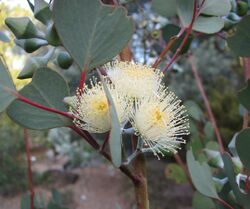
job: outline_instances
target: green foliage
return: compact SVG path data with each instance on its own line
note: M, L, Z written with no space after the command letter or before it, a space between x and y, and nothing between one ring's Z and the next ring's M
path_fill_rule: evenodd
M250 137L250 128L246 128L248 129L245 129L238 134L236 138L236 149L241 161L247 170L250 171L250 154L249 149L250 151L250 145L249 141Z
M176 0L153 0L152 3L152 10L160 15L167 17L171 17L175 15L176 13L177 5Z
M54 3L53 9L55 24L60 38L64 46L81 69L83 71L87 65L89 70L110 60L115 56L126 46L132 35L133 26L131 20L126 15L126 10L121 7L113 7L101 4L99 1L77 0L67 1L69 0L55 0ZM112 44L110 46L110 40L112 40Z
M177 26L172 24L169 24L162 28L162 33L163 39L167 42L165 43L169 43L169 42L173 36L175 36L180 32L181 28ZM180 45L183 40L183 39L186 34L187 33L183 33L181 37L177 40L171 49L172 52L175 52ZM187 52L190 46L192 41L192 37L190 35L187 42L181 51L181 54L183 54Z
M193 101L189 100L190 101L185 101L185 103L184 104L187 109L189 116L198 121L203 121L204 119L204 115L202 111L198 105Z
M12 80L10 75L8 71L1 60L0 58L0 113L4 111L8 106L8 105L16 98L7 91L15 91L15 87Z
M35 0L34 5L34 14L35 18L43 23L43 24L48 25L52 20L52 13L50 9L49 4L43 0Z
M188 150L187 153L187 163L188 167L192 180L193 183L197 190L202 194L209 197L218 199L219 198L216 190L214 182L213 182L211 170L207 163L204 162L201 164L195 160L192 150Z
M193 198L192 205L194 209L214 209L215 207L215 205L211 199L207 197L196 191Z
M110 93L108 89L107 85L104 81L102 76L99 71L99 75L101 79L104 89L108 102L109 106L109 110L111 119L111 129L109 135L109 139L108 139L111 155L112 160L113 164L117 167L120 167L122 160L121 155L122 157L121 140L121 126L118 117L114 102Z
M47 204L44 202L42 198L40 198L36 195L35 194L34 203L35 209L67 209L64 205L64 203L62 195L57 190L53 189L52 188L51 194L52 192L52 196L50 200ZM21 200L21 209L30 209L30 195L28 194L23 194Z
M249 209L250 207L250 201L249 203L250 194L246 194L241 192L241 191L239 188L238 184L237 184L235 179L236 179L234 170L232 161L230 156L228 153L224 153L222 156L224 164L224 167L225 173L227 176L233 192L239 204L241 204L244 208Z
M247 109L250 111L250 80L249 80L246 87L240 90L240 91L238 95L239 100L242 105Z
M236 31L232 36L227 39L228 45L230 48L237 56L248 57L250 56L250 38L249 34L250 26L250 15L246 16L238 23L236 27Z
M23 17L15 18L9 17L5 19L5 23L18 39L25 39L32 38L43 37L43 35L36 27L31 20L27 17Z
M48 42L45 40L36 38L32 38L30 39L19 39L15 40L15 43L19 46L23 48L27 53L31 53L35 51L41 47L44 46L48 45Z
M231 6L231 4L229 0L224 0L220 1L214 0L206 0L200 12L201 15L197 18L193 26L193 30L209 34L218 32L222 29L224 25L224 21L221 17L226 15L230 12ZM188 26L191 22L192 17L193 15L194 5L194 1L192 0L177 0L177 12L184 26Z
M166 177L173 180L178 184L187 183L188 181L187 177L184 171L183 170L178 164L174 163L171 163L167 165L165 172Z
M40 68L35 74L33 78L31 83L25 86L20 92L21 95L31 100L32 101L45 106L67 112L66 108L62 102L63 98L69 96L69 91L66 82L59 74L52 70L47 68ZM17 123L27 128L32 129L37 129L39 130L52 128L56 127L67 126L71 124L71 122L63 116L58 114L49 112L27 104L17 100L16 99L9 107L7 111L10 118Z

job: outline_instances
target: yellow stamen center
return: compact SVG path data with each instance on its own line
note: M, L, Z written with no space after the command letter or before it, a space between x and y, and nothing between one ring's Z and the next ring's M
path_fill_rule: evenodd
M94 100L92 103L92 105L93 109L99 113L104 113L108 111L108 104L106 99L104 100Z

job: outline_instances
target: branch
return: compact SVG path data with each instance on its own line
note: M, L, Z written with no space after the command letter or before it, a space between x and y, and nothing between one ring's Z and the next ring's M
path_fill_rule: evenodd
M182 28L178 34L174 36L171 37L165 48L161 53L160 55L152 66L154 68L156 68L160 63L165 55L173 46L176 42L181 36L185 31L187 29L183 28Z
M196 84L199 90L205 105L206 109L207 109L209 118L213 126L215 133L220 149L221 154L223 154L225 150L224 149L224 148L221 136L213 113L207 96L202 83L200 76L199 76L197 68L195 63L191 54L190 54L188 58L188 60L191 66L193 74L195 78Z
M26 129L24 129L24 137L26 152L26 156L28 167L28 180L29 184L30 198L30 209L34 209L34 192L33 183L31 163L30 149L29 144L29 139L28 130Z
M82 92L82 88L83 89L86 78L87 73L88 69L88 63L86 63L82 72L81 73L81 77L79 85L79 89L81 93Z
M184 37L182 42L171 59L163 71L164 74L169 68L175 60L176 60L184 46L185 46L186 43L190 34L191 34L194 23L197 17L198 12L197 5L198 7L198 3L197 0L194 0L194 7L192 19L190 24L186 30L186 33L185 37Z
M221 199L216 199L216 200L226 207L230 209L234 209L232 206L223 200Z
M9 92L13 95L19 100L30 105L46 111L55 113L63 116L72 120L75 118L70 114L66 112L61 111L53 108L48 107L32 101L18 93L18 92L12 90L8 88L3 89Z
M101 150L99 145L87 131L83 131L72 125L67 127L70 128L77 133L87 141L95 150L100 152L100 154L104 156L108 161L112 162L112 160L109 154L102 150ZM140 181L140 179L132 173L126 165L121 165L119 168L122 172L130 178L135 185L137 185Z

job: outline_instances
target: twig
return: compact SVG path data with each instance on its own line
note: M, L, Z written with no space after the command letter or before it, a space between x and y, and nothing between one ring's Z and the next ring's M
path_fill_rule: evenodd
M214 129L215 133L220 149L221 154L223 154L225 150L224 151L224 147L220 133L213 113L207 96L205 91L200 77L195 63L191 54L190 54L188 58L188 60L191 66L193 74L194 74L195 79L196 83L201 95L204 102L206 108L208 112L208 115Z
M34 194L33 181L31 163L30 149L29 144L29 139L28 130L26 129L24 129L24 137L26 152L26 156L28 167L28 180L29 184L30 198L30 209L34 209Z
M178 34L174 36L171 37L165 48L161 53L155 62L152 66L152 68L156 68L160 63L165 55L173 46L179 38L185 31L185 28L182 28Z
M223 205L230 209L234 209L232 206L223 200L221 199L215 199Z
M86 140L94 149L98 151L99 149L100 154L102 154L108 161L112 162L112 160L109 154L104 151L105 150L100 150L100 146L99 145L92 137L88 132L83 131L72 125L67 127L70 128ZM122 172L130 178L135 185L137 185L140 181L140 179L132 173L126 165L121 165L119 168Z
M88 132L80 130L80 129L73 125L67 127L71 129L74 131L82 137L96 150L98 150L100 147L98 143L96 142Z
M81 93L82 92L82 88L83 89L86 78L88 68L88 64L85 64L83 71L81 73L81 77L79 85L79 89Z
M186 30L186 34L184 38L183 39L183 40L173 56L163 71L163 73L165 73L176 59L179 55L181 51L185 45L187 41L190 34L191 34L194 23L197 17L198 10L197 9L198 4L197 0L194 0L194 9L192 18L191 22Z
M3 89L9 92L15 96L16 96L17 99L32 106L36 107L40 109L42 109L46 111L55 113L63 116L72 120L75 118L70 114L66 112L61 111L53 108L48 107L32 101L18 93L17 91L13 91L12 89L7 88Z

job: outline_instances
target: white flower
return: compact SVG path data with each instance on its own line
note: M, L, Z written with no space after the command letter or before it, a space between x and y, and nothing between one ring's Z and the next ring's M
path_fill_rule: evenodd
M109 107L107 99L102 84L95 79L90 80L90 88L85 86L82 92L78 91L76 97L70 101L71 103L71 111L75 117L74 121L75 125L81 129L89 131L91 133L104 133L110 130L111 126ZM128 113L131 106L129 100L121 93L116 89L114 85L109 82L105 79L109 90L113 99L120 123L125 123L128 119Z
M131 62L126 62L116 61L106 64L104 68L105 68L108 76L116 87L118 89L123 92L131 98L138 98L149 97L152 93L157 91L162 88L161 82L164 74L160 72L160 70L152 68L139 64Z
M185 143L183 136L189 134L188 127L189 129L188 117L185 110L184 106L180 105L181 101L171 92L162 89L158 94L158 96L154 95L150 97L142 99L135 99L135 107L131 114L130 119L131 123L135 130L137 135L140 136L146 146L152 149L153 153L158 156L158 153L164 156L164 151L170 151L176 153L181 143Z

